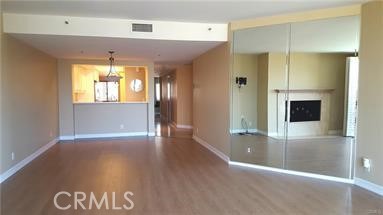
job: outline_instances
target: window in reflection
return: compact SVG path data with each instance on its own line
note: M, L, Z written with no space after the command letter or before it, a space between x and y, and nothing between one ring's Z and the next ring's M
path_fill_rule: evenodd
M95 85L95 101L98 102L118 102L119 100L119 86L118 82L96 82Z

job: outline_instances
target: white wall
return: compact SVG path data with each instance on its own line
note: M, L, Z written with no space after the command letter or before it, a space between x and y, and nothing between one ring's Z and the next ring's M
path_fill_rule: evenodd
M82 17L76 17L48 15L40 15L20 14L4 13L4 30L8 33L34 34L53 35L61 35L84 36L101 37L124 38L147 39L172 40L185 41L227 41L227 24L203 23L180 22L164 21L152 21L135 20L104 18ZM153 32L149 34L145 32L132 32L132 23L144 23L153 25ZM65 24L66 20L70 24Z
M126 135L138 135L136 134L146 135L148 126L147 103L131 103L121 104L102 103L98 104L74 104L75 133L77 137L82 136L102 134L117 135L121 134Z

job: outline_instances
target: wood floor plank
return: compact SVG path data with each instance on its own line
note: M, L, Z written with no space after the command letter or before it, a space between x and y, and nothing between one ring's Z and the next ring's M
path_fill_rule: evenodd
M139 137L132 138L83 140L77 141L73 144L67 143L57 144L2 184L1 211L3 215L66 214L203 214L211 215L220 214L357 214L366 214L376 211L383 211L383 198L358 187L352 185L269 172L241 167L229 166L209 151L189 138ZM79 191L87 193L94 192L99 199L104 192L117 192L117 204L121 206L124 202L122 196L125 191L131 191L135 194L132 198L135 205L132 210L74 210L72 206L70 210L63 211L56 209L53 203L53 196L60 191L72 192ZM60 204L71 203L74 199L62 198Z

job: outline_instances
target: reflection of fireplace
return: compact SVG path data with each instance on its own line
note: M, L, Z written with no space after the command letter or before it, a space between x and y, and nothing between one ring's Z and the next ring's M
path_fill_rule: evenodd
M314 121L320 121L321 115L321 100L302 100L298 101L290 101L290 122L295 122Z

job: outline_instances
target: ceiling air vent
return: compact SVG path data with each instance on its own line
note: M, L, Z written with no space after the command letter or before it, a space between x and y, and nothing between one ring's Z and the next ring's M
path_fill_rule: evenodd
M153 28L152 24L145 24L133 23L132 26L132 31L135 32L153 32Z

